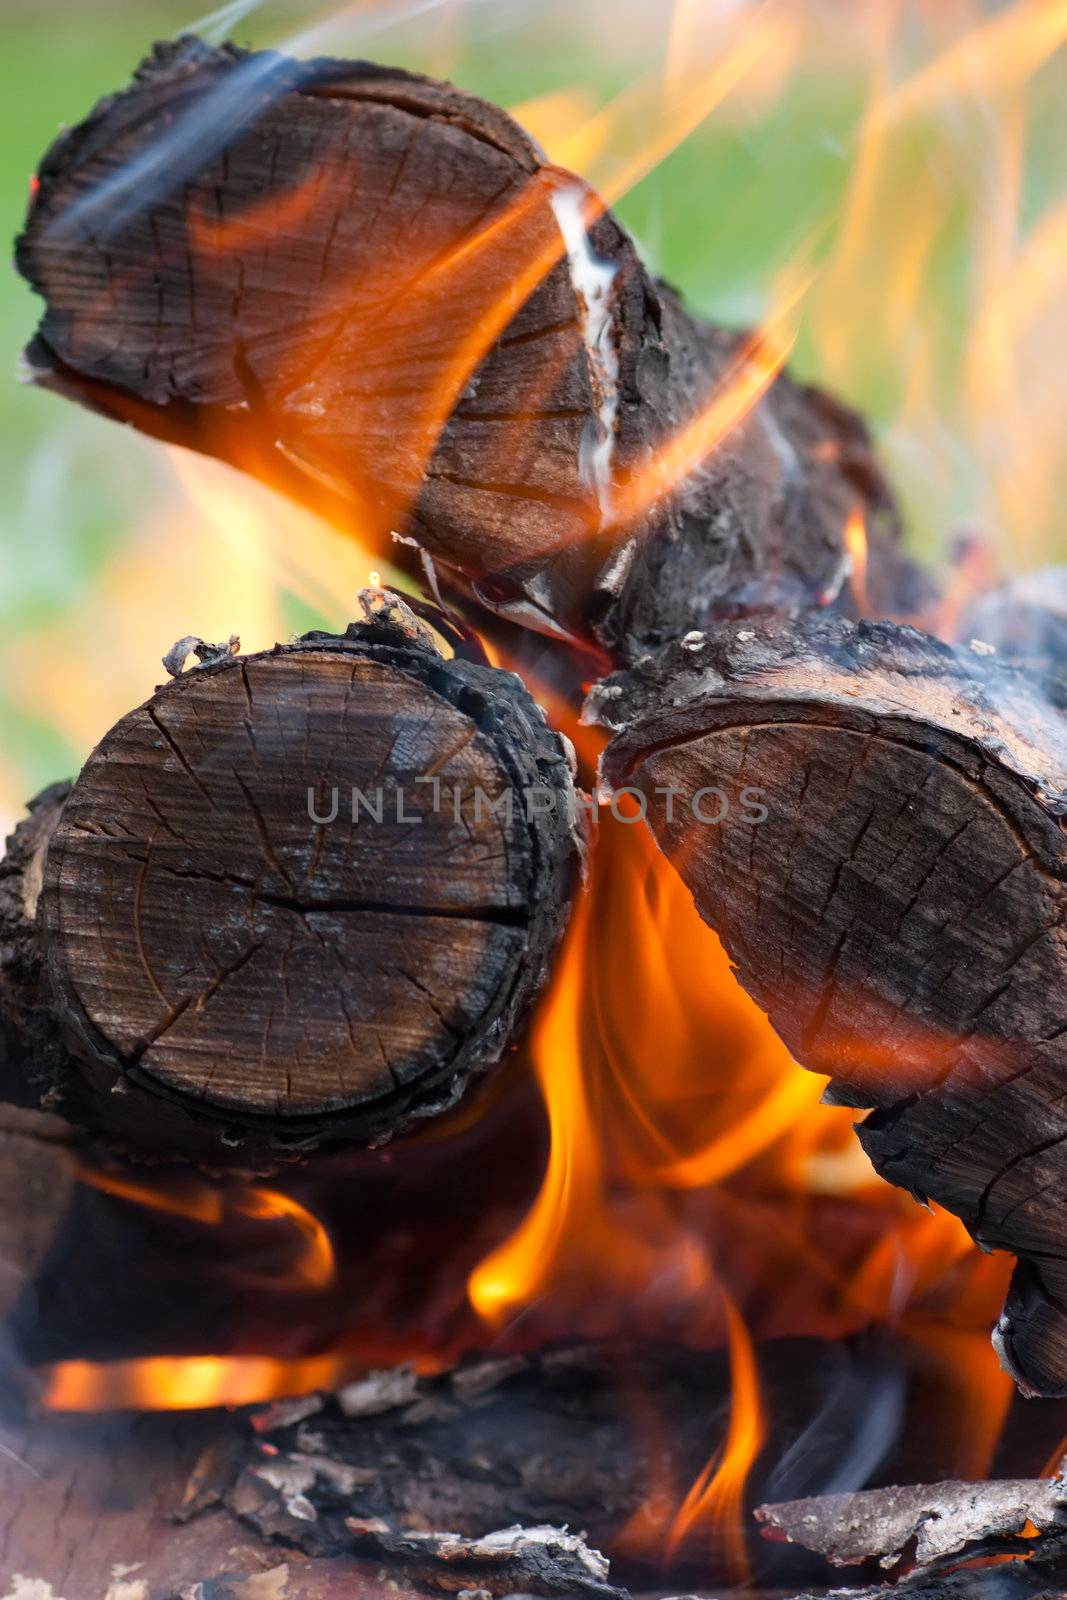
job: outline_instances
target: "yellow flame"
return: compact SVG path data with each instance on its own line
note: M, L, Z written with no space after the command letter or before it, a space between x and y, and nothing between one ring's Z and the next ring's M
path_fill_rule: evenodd
M530 1302L550 1278L572 1217L598 1217L601 1176L599 1145L581 1072L572 1070L580 1052L579 1038L582 1006L582 976L579 952L586 934L589 914L588 902L581 901L572 919L558 976L539 1014L531 1044L548 1116L551 1143L549 1161L537 1200L515 1233L480 1263L470 1277L468 1291L472 1304L487 1323L498 1326L515 1307Z

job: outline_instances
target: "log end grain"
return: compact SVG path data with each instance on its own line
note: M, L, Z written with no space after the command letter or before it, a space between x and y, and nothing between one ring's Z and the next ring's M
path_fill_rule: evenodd
M691 889L703 917L720 933L740 976L801 1064L832 1079L831 1098L869 1111L858 1133L876 1168L888 1179L957 1213L983 1247L1010 1250L1023 1260L998 1344L1021 1383L1047 1394L1067 1391L1067 1332L1060 1289L1066 1249L1059 1198L1067 1181L1067 730L1053 690L973 649L959 652L909 629L825 619L738 626L677 647L596 693L593 711L618 729L605 757L608 782L642 789L657 838ZM702 785L718 787L730 801L725 815L708 824L686 802ZM737 802L744 788L758 792L761 816ZM717 817L719 801L702 805L703 817Z
M509 1045L543 980L568 913L581 853L568 750L513 675L442 656L380 619L251 657L226 656L182 674L118 724L93 751L50 831L38 922L52 1017L61 1024L73 1058L52 1085L64 1115L145 1154L176 1155L233 1149L245 1161L330 1138L375 1142L451 1104Z

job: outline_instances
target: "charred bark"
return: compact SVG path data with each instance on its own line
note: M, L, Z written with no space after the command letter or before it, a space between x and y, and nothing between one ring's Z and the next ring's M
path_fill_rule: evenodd
M862 1144L883 1176L956 1212L983 1248L1009 1250L1021 1259L996 1337L1004 1361L1023 1387L1045 1394L1067 1393L1067 1263L1060 1201L1067 1178L1067 949L1063 927L1067 898L1067 733L1053 691L996 661L979 646L958 653L910 629L825 619L789 624L747 625L692 639L594 693L593 712L619 730L605 754L608 782L644 792L653 829L734 960L738 974L802 1064L834 1079L827 1098L871 1111L858 1129Z
M758 1507L755 1514L767 1537L818 1551L834 1566L870 1569L893 1575L893 1585L834 1592L861 1600L888 1593L902 1600L1055 1600L1067 1579L1067 1504L1061 1479L1040 1479L973 1483L947 1482L873 1490L849 1496L831 1496Z
M104 101L44 156L17 264L47 305L27 359L34 380L151 433L230 460L367 536L398 530L432 558L448 586L509 619L622 656L726 613L834 600L849 577L842 532L851 513L862 511L870 538L869 588L881 610L911 610L917 576L899 556L897 515L861 420L828 397L780 376L720 448L696 449L674 493L647 476L657 450L686 431L712 398L751 373L755 355L743 339L697 324L671 290L649 278L622 228L575 176L549 164L505 112L445 84L364 63L324 60L303 63L185 40L158 46L127 91Z
M569 753L513 675L439 654L409 611L381 598L365 623L243 659L224 649L178 677L118 724L93 752L61 808L55 796L16 839L14 861L23 863L4 940L14 991L28 983L21 1075L50 1109L141 1154L252 1163L329 1139L376 1141L447 1106L506 1048L541 983L568 912L580 850Z
M988 591L972 603L961 619L958 636L965 641L975 639L993 645L999 658L1045 676L1063 677L1067 670L1067 569L1057 566L1019 575Z

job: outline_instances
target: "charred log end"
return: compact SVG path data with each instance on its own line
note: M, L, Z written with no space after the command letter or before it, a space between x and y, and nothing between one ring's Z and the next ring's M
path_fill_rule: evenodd
M955 1212L984 1247L1011 1250L1031 1266L1017 1278L1003 1346L1018 1379L1041 1393L1062 1393L1067 1380L1062 1303L1050 1278L1062 1253L1062 1222L1054 1200L1066 1181L1067 951L1062 933L1067 865L1059 799L1067 782L1067 737L1037 686L978 655L954 652L910 630L818 620L787 625L747 624L677 649L596 697L600 714L620 730L606 753L607 778L643 790L656 836L689 886L704 917L720 933L741 978L801 1064L834 1079L833 1098L873 1110L859 1131L864 1147L884 1177Z
M74 1049L74 1069L52 1081L63 1114L144 1154L255 1161L331 1138L375 1142L452 1103L506 1049L539 987L567 915L579 854L568 752L512 675L453 660L376 623L244 659L228 657L184 674L119 723L91 755L52 829L38 920L52 1011Z

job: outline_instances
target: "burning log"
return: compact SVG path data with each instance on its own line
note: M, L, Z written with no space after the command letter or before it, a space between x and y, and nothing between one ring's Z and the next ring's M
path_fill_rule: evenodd
M912 610L916 575L898 553L898 520L862 421L827 396L778 375L779 360L759 344L697 324L669 289L649 278L621 226L576 176L546 164L536 146L502 110L442 83L365 63L291 60L184 40L156 47L126 92L108 98L44 156L17 264L47 306L26 360L33 380L155 435L225 458L369 537L397 530L435 563L451 589L509 619L622 655L726 613L834 600L850 574L845 524L863 520L869 548L866 581L875 609Z
M312 633L296 644L246 658L200 646L205 663L181 674L187 639L169 662L177 677L119 723L93 752L65 801L56 792L38 806L13 843L4 936L5 967L20 1001L5 1008L22 1027L21 1078L49 1108L141 1154L255 1163L332 1139L377 1141L454 1103L468 1082L501 1056L537 991L565 923L580 852L569 751L512 674L437 653L430 634L405 606L371 590L366 619L339 637Z
M996 1340L1004 1363L1026 1390L1047 1394L1067 1393L1067 1270L1058 1197L1067 1178L1067 1059L1065 915L1067 740L1056 694L977 648L957 652L910 629L825 618L790 623L745 624L690 638L593 693L591 712L618 730L605 755L607 781L639 791L656 836L692 891L703 917L719 931L743 981L802 1065L834 1079L827 1098L871 1111L858 1130L862 1145L884 1177L955 1212L983 1248L1009 1250L1020 1258Z

